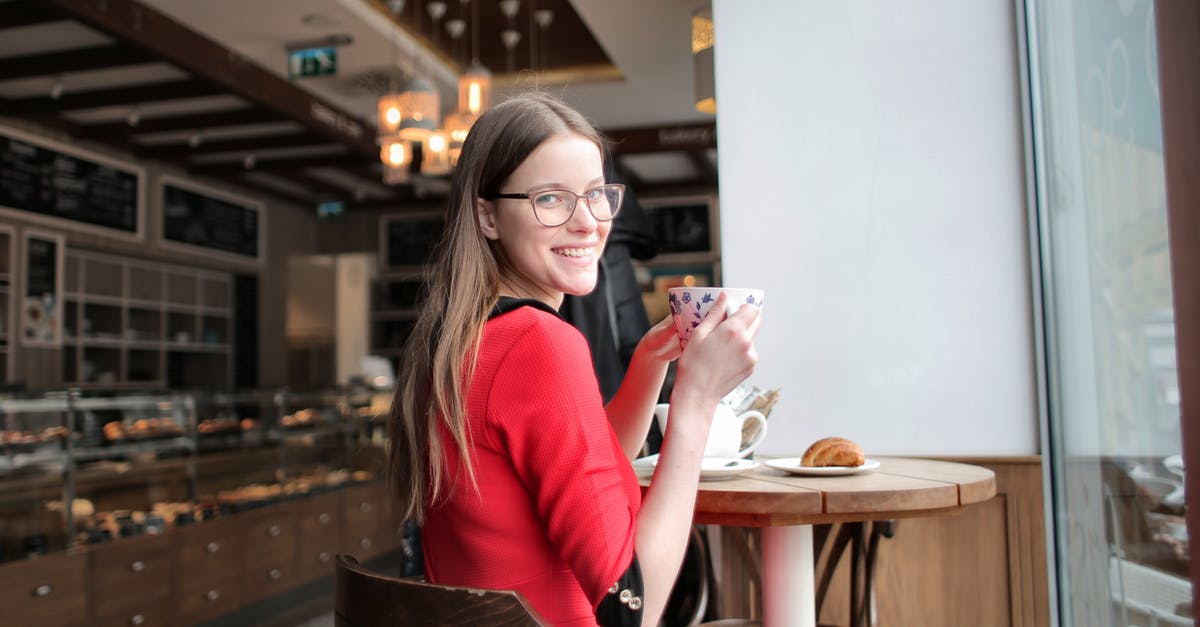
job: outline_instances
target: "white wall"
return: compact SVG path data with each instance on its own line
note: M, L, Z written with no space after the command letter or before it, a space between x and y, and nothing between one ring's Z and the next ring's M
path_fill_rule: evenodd
M725 285L766 288L765 324L758 341L761 362L753 380L760 386L782 388L782 399L772 415L766 454L797 454L816 438L837 434L857 440L869 454L1025 454L1038 452L1029 270L1014 8L1011 0L945 0L822 2L714 0L723 275Z

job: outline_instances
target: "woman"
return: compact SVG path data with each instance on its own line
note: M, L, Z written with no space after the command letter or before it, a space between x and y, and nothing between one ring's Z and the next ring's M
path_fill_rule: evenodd
M752 342L760 323L756 309L745 306L726 320L722 312L704 319L683 351L668 318L651 329L638 345L623 386L604 408L584 338L556 314L565 294L586 294L595 286L598 261L623 193L620 185L605 185L600 136L578 113L550 96L527 95L502 103L481 116L471 130L454 173L445 232L437 250L420 316L407 346L391 417L390 467L403 517L421 522L427 576L432 582L520 591L543 617L557 625L657 624L682 561L689 532L703 449L717 401L752 372L756 357ZM669 362L679 359L668 427L653 483L643 499L630 463L642 445Z

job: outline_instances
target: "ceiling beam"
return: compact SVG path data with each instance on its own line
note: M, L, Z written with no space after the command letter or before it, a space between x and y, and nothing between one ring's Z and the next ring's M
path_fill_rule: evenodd
M357 155L340 154L335 155L296 157L264 158L256 158L256 162L253 168L246 168L242 160L190 166L189 171L198 174L210 176L227 176L233 174L239 174L249 170L258 170L275 174L281 172L285 174L308 168L319 167L352 167L363 162L364 158Z
M252 108L228 111L196 113L146 118L141 121L136 129L137 133L153 133L193 130L201 133L204 129L218 127L229 127L276 122L280 121L279 116ZM124 137L130 134L131 128L123 121L81 125L80 132L82 136L97 138L110 137Z
M112 106L142 104L215 95L223 93L217 87L204 82L193 80L176 81L96 90L64 94L58 100L47 96L30 97L9 100L10 108L14 113L25 114L58 112Z
M300 132L256 137L222 140L205 140L201 139L201 143L193 148L187 140L145 147L138 152L143 156L152 158L179 157L189 158L229 152L252 152L270 149L324 146L330 147L341 146L307 132Z
M106 45L64 51L0 58L0 75L6 80L20 79L44 75L58 75L71 72L79 72L149 63L155 60L143 53L131 50L122 46Z
M0 29L18 28L63 20L63 18L46 11L42 3L29 0L21 0L10 2L0 2Z
M45 0L66 14L125 42L138 46L186 71L202 77L271 111L276 111L300 123L321 135L345 145L353 152L365 156L378 154L373 131L360 119L320 99L257 65L250 60L224 47L153 9L133 0Z
M610 150L615 154L621 155L686 150L704 150L716 147L717 140L715 123L704 123L617 129L605 129L604 134L610 141Z

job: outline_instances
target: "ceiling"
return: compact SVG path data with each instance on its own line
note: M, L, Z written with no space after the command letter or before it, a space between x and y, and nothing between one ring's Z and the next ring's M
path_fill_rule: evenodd
M445 193L446 179L415 176L408 185L384 186L374 134L375 100L388 86L416 73L433 79L447 110L457 98L456 77L465 63L475 56L495 73L496 97L532 86L559 94L612 136L626 180L645 195L716 186L714 119L691 105L690 12L699 0L521 0L514 18L505 17L497 0L447 0L444 17L434 20L426 0L407 0L402 7L377 0L0 0L0 115L28 120L76 138L106 145L139 158L157 160L196 175L224 180L302 205L340 199L352 207L397 206L418 198ZM350 42L339 46L336 75L288 80L287 49L331 39ZM511 55L501 43L500 32L508 27L523 33ZM444 24L458 17L466 22L465 34L455 39ZM551 10L553 18L543 29L533 17L536 10Z

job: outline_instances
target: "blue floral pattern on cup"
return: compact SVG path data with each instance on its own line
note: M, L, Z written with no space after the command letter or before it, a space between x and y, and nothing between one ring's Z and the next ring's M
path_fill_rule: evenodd
M722 288L669 288L668 293L669 306L678 334L685 345L694 328L699 325L717 298ZM733 292L729 296L751 305L761 308L765 302L762 290L749 290L732 288L726 291ZM740 292L747 292L744 296Z

